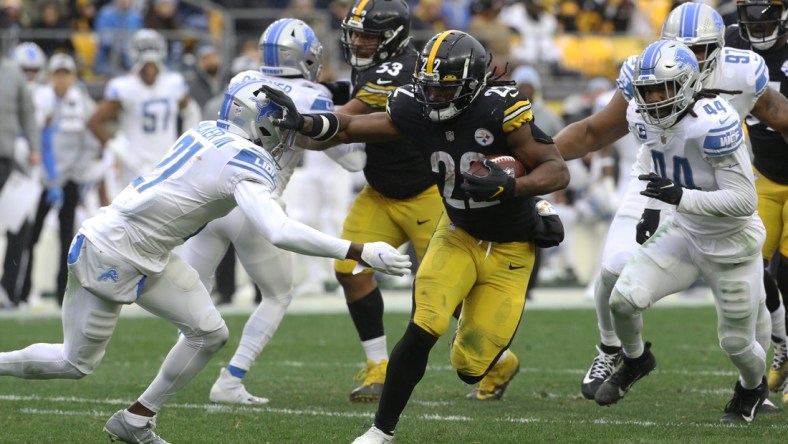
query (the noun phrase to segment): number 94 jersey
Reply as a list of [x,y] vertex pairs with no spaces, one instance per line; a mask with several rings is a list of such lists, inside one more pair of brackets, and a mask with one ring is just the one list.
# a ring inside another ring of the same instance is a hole
[[[752,200],[756,198],[753,173],[748,151],[745,146],[742,126],[734,107],[723,98],[700,99],[692,106],[697,118],[687,113],[672,128],[664,129],[645,123],[634,102],[630,103],[626,114],[630,131],[642,144],[635,167],[639,173],[654,172],[677,183],[685,188],[682,198],[674,217],[674,222],[691,235],[687,238],[702,252],[713,257],[720,262],[737,262],[759,255],[764,233],[763,226],[756,214]],[[752,196],[746,204],[741,201],[742,192]]]
[[405,135],[412,135],[411,142],[424,153],[439,186],[447,213],[453,223],[477,239],[495,242],[524,242],[531,241],[537,219],[533,197],[522,197],[490,202],[477,202],[467,197],[461,187],[464,180],[461,173],[469,168],[471,162],[492,154],[511,154],[506,139],[509,133],[533,120],[530,102],[514,87],[488,87],[481,91],[469,107],[453,120],[445,122],[433,122],[426,117],[414,94],[413,85],[406,85],[395,90],[389,98],[387,108],[388,115],[395,126]]

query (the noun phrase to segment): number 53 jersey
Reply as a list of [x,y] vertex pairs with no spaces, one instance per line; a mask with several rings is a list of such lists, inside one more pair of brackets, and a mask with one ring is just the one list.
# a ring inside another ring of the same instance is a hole
[[719,97],[711,99],[700,99],[691,107],[695,115],[687,113],[672,127],[664,129],[645,123],[634,102],[630,102],[627,112],[627,118],[630,131],[642,144],[634,169],[640,173],[651,172],[672,180],[684,188],[681,200],[674,214],[673,223],[679,226],[698,250],[720,262],[739,262],[758,256],[765,237],[765,230],[755,211],[757,198],[749,154],[745,145],[741,123],[734,107],[724,98]]
[[511,154],[507,142],[508,134],[533,120],[530,102],[514,87],[486,87],[458,117],[446,122],[434,122],[425,116],[413,93],[413,85],[406,85],[395,90],[388,99],[387,112],[392,122],[402,133],[410,137],[411,142],[423,152],[437,180],[447,213],[453,224],[461,228],[477,239],[495,242],[532,242],[537,220],[533,197],[522,197],[490,202],[477,202],[467,197],[461,186],[464,180],[461,173],[467,170],[472,162],[493,154]]
[[170,251],[201,230],[209,222],[227,214],[237,206],[234,195],[236,185],[244,179],[260,183],[274,192],[276,185],[276,167],[269,153],[251,142],[217,127],[215,121],[205,121],[184,133],[169,150],[154,169],[136,179],[119,194],[108,207],[103,207],[98,215],[84,222],[80,230],[94,245],[133,264],[144,274],[159,273],[168,262]]

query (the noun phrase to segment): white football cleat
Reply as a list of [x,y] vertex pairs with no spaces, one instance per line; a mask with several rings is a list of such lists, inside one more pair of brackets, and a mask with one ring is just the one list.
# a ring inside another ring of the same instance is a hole
[[250,394],[241,383],[241,379],[234,376],[229,373],[225,367],[220,370],[220,376],[211,388],[209,396],[210,401],[217,403],[221,403],[247,405],[265,405],[270,401],[266,398],[258,397]]
[[393,436],[387,434],[373,425],[369,430],[362,435],[355,439],[351,444],[388,444],[393,442]]
[[156,425],[155,416],[151,418],[145,427],[139,428],[130,425],[126,420],[124,413],[125,409],[116,412],[107,422],[103,430],[109,435],[111,441],[118,441],[126,443],[153,444],[170,444],[154,432]]

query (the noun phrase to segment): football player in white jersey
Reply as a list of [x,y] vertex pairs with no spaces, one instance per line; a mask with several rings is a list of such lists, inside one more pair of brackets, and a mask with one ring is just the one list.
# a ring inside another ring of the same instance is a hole
[[[741,120],[749,113],[756,115],[770,126],[788,130],[788,122],[784,117],[788,111],[788,100],[768,86],[768,73],[763,65],[763,59],[753,52],[723,48],[724,25],[720,16],[713,8],[701,3],[685,3],[670,12],[663,29],[663,37],[680,41],[690,47],[700,61],[701,79],[704,88],[742,91],[736,95],[722,93],[732,104]],[[582,394],[589,399],[593,399],[597,390],[604,380],[609,377],[621,359],[621,343],[614,330],[608,302],[614,286],[625,263],[660,223],[660,213],[655,209],[644,212],[645,200],[639,193],[644,186],[634,177],[630,181],[626,193],[609,229],[602,256],[601,267],[594,294],[601,343],[597,348],[597,353],[581,384]],[[624,63],[617,81],[618,91],[603,109],[591,116],[568,126],[557,135],[555,141],[565,159],[577,158],[608,145],[627,134],[626,113],[628,103],[633,97],[632,78],[636,56],[632,56]],[[759,319],[758,339],[764,349],[768,348],[770,327],[768,313],[764,313]],[[622,233],[631,233],[637,229],[637,238]],[[645,172],[633,171],[635,176]]]
[[[222,368],[218,379],[211,389],[209,397],[214,402],[246,404],[266,404],[268,399],[249,394],[241,381],[276,331],[293,297],[293,254],[278,248],[259,233],[241,209],[235,209],[226,216],[210,223],[199,233],[187,241],[182,252],[183,259],[197,270],[203,282],[209,290],[218,265],[231,242],[241,262],[253,282],[261,290],[262,301],[246,323],[239,346],[226,368]],[[315,113],[333,110],[333,101],[327,89],[317,82],[322,65],[322,46],[311,28],[301,20],[286,18],[273,22],[260,37],[260,47],[263,63],[259,71],[246,71],[238,74],[230,81],[230,90],[236,84],[253,80],[279,87],[288,93],[304,113]],[[303,149],[295,147],[279,159],[276,171],[277,187],[272,195],[279,200],[296,166],[303,157]],[[348,169],[357,171],[364,167],[365,152],[361,151],[345,153],[341,147],[331,149],[328,153]],[[229,91],[219,114],[219,119],[230,120]]]
[[763,298],[760,250],[765,239],[765,228],[756,213],[757,197],[751,163],[738,114],[730,103],[712,90],[703,90],[697,60],[689,48],[675,41],[660,40],[649,45],[637,59],[632,81],[634,97],[626,111],[630,131],[643,143],[637,162],[638,167],[651,172],[638,177],[647,184],[641,194],[650,198],[647,208],[654,208],[655,202],[666,203],[674,210],[672,221],[661,225],[624,266],[610,298],[614,329],[622,344],[623,357],[621,365],[597,390],[594,400],[602,406],[618,402],[636,382],[656,367],[656,360],[650,350],[650,343],[643,344],[641,333],[643,326],[642,312],[664,297],[688,287],[701,276],[711,287],[718,315],[717,330],[720,345],[739,372],[732,399],[726,406],[721,422],[750,422],[769,393],[765,375],[766,351],[756,340],[756,324]]
[[381,242],[359,244],[329,236],[287,217],[274,196],[277,187],[276,162],[289,148],[291,137],[271,124],[271,119],[283,111],[260,92],[261,81],[247,81],[234,86],[226,103],[228,120],[203,122],[182,134],[154,169],[136,179],[96,216],[84,222],[68,251],[69,280],[62,311],[65,341],[61,344],[34,344],[24,349],[0,354],[0,374],[29,379],[79,379],[91,373],[101,360],[124,304],[136,303],[146,310],[172,323],[183,333],[166,358],[151,385],[131,406],[115,413],[103,428],[112,439],[130,443],[166,443],[153,432],[156,414],[167,400],[184,387],[205,365],[226,341],[228,330],[197,273],[172,250],[210,221],[228,214],[236,206],[240,207],[255,229],[276,246],[301,253],[336,258],[352,258],[383,272],[401,275],[409,272],[410,261],[393,247]]
[[[109,148],[120,164],[121,189],[145,172],[150,171],[161,158],[166,150],[178,137],[177,120],[179,112],[189,110],[188,86],[180,73],[166,70],[165,64],[167,48],[165,40],[159,33],[151,29],[141,29],[132,36],[129,51],[133,66],[130,72],[112,79],[106,85],[103,99],[88,122],[88,127],[99,140],[102,146]],[[110,143],[111,135],[104,126],[105,121],[118,119],[119,130]]]

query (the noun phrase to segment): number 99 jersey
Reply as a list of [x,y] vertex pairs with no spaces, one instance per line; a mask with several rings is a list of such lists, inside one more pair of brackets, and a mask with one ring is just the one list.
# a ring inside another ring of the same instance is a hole
[[530,101],[514,87],[486,87],[468,108],[451,121],[434,122],[425,116],[421,104],[416,101],[412,84],[395,89],[388,101],[387,112],[392,122],[403,134],[412,135],[411,141],[429,160],[432,172],[436,177],[447,213],[453,223],[477,239],[495,242],[528,242],[533,240],[532,236],[537,222],[533,197],[519,197],[505,200],[488,202],[477,202],[467,197],[460,186],[463,180],[462,172],[467,170],[471,162],[493,154],[511,154],[506,139],[508,134],[533,120]]

